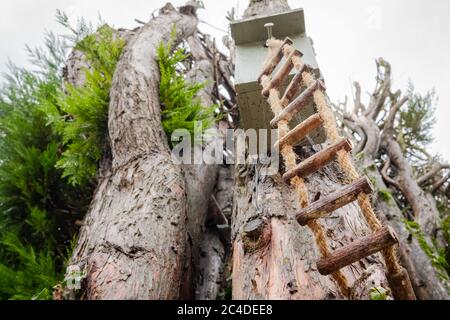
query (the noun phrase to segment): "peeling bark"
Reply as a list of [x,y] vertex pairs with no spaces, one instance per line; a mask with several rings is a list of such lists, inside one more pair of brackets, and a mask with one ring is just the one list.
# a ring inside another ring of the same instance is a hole
[[[399,239],[399,248],[401,263],[407,269],[417,298],[421,300],[446,300],[450,299],[449,295],[447,290],[440,280],[438,275],[429,258],[420,247],[417,240],[411,236],[405,225],[404,217],[401,211],[393,200],[387,201],[378,195],[374,201],[379,216],[385,224],[393,227],[397,234]],[[372,180],[376,182],[376,186],[378,190],[388,190],[380,174],[376,171],[370,171],[369,174]]]
[[[394,126],[397,113],[407,101],[406,97],[401,98],[401,91],[391,93],[391,68],[388,62],[381,59],[377,60],[378,82],[375,90],[371,95],[370,102],[367,109],[361,101],[361,89],[358,83],[355,83],[356,92],[352,114],[344,114],[345,123],[350,130],[364,137],[360,149],[360,165],[376,184],[377,190],[388,190],[386,184],[401,191],[410,205],[416,220],[423,230],[428,241],[432,241],[429,236],[435,233],[436,228],[439,224],[439,216],[434,199],[421,188],[420,184],[428,180],[442,168],[435,167],[420,179],[416,180],[411,166],[405,157],[395,135]],[[429,258],[408,231],[404,222],[405,218],[395,201],[388,201],[377,195],[375,202],[379,218],[394,228],[399,237],[401,262],[408,270],[417,298],[422,300],[435,299],[448,299],[449,295],[447,289],[441,281]],[[385,158],[383,168],[378,172],[375,160],[380,158],[381,153]],[[392,178],[389,174],[389,168],[394,168],[395,174]],[[384,110],[387,116],[382,117],[378,115]]]
[[170,5],[166,5],[157,17],[142,27],[126,46],[116,70],[110,95],[111,99],[109,111],[109,131],[112,155],[112,167],[109,173],[99,184],[88,212],[71,262],[82,267],[87,271],[85,294],[86,299],[177,299],[180,295],[181,280],[186,256],[187,204],[185,183],[181,169],[172,162],[167,140],[160,121],[159,86],[159,71],[156,59],[156,48],[160,42],[168,42],[173,24],[176,24],[176,42],[196,31],[197,20],[194,16],[180,14]]
[[[344,299],[336,285],[330,278],[318,274],[316,263],[320,257],[315,244],[313,235],[307,227],[301,227],[295,219],[295,213],[300,209],[294,190],[282,182],[281,176],[263,177],[258,175],[258,167],[255,171],[240,179],[235,188],[235,203],[233,223],[233,299],[298,299],[305,300]],[[354,203],[335,211],[329,218],[319,220],[325,228],[331,249],[340,248],[358,238],[370,234],[370,230],[366,224],[357,206]],[[389,289],[384,273],[384,267],[378,254],[377,254],[343,269],[351,285],[353,284],[352,297],[356,299],[368,299],[371,286],[379,286]],[[311,200],[338,190],[342,185],[337,165],[332,164],[307,179]],[[250,233],[245,229],[256,220],[262,221],[259,231]],[[260,242],[266,232],[269,240]]]
[[[331,278],[319,274],[315,264],[320,257],[313,236],[309,228],[300,226],[295,219],[295,214],[300,208],[296,193],[293,188],[283,182],[280,174],[273,177],[260,176],[260,166],[237,166],[236,171],[235,196],[233,215],[233,299],[280,299],[297,300],[344,299],[337,286]],[[330,218],[319,220],[326,232],[330,247],[336,249],[350,243],[354,240],[369,234],[370,230],[356,204],[352,203],[334,212]],[[379,286],[389,290],[380,256],[376,254],[349,266],[342,270],[347,277],[351,286],[352,299],[368,299],[371,287]],[[318,200],[321,196],[331,194],[343,186],[343,177],[337,165],[333,162],[306,179],[311,202]],[[252,1],[245,14],[246,17],[261,14],[268,14],[289,10],[286,1]],[[301,159],[306,159],[321,148],[315,145],[310,151],[305,148],[297,151]]]

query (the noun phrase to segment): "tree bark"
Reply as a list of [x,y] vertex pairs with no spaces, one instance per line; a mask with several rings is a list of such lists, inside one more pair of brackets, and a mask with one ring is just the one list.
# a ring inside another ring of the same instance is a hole
[[[363,136],[362,142],[357,149],[360,166],[364,172],[370,177],[376,190],[375,195],[375,205],[380,219],[395,230],[399,238],[400,258],[403,265],[408,271],[417,298],[423,300],[435,299],[444,300],[449,299],[449,294],[439,277],[429,258],[421,248],[417,240],[412,237],[405,224],[406,218],[393,198],[389,200],[379,196],[379,192],[389,190],[385,183],[400,190],[405,196],[418,217],[419,222],[424,228],[425,232],[430,232],[436,225],[437,211],[432,199],[419,187],[418,182],[414,178],[412,169],[395,138],[393,128],[396,114],[402,105],[406,102],[405,98],[400,99],[401,92],[392,93],[390,88],[391,82],[391,69],[389,63],[379,58],[377,65],[379,75],[381,74],[380,67],[386,68],[383,76],[379,76],[377,85],[375,90],[371,95],[369,106],[365,107],[361,100],[361,89],[358,83],[355,83],[356,92],[353,110],[350,114],[344,114],[345,125],[352,130]],[[380,158],[382,151],[386,152],[387,159],[379,172],[375,160]],[[388,170],[393,164],[397,176],[393,178],[388,175]],[[379,113],[387,107],[388,117],[380,120]],[[424,179],[430,179],[427,174]],[[391,100],[387,102],[389,96]]]
[[[257,175],[260,168],[249,167],[246,176],[242,172],[235,187],[235,204],[233,222],[233,299],[299,299],[306,300],[339,299],[344,298],[331,278],[319,274],[316,264],[320,257],[315,244],[313,235],[308,227],[302,227],[297,223],[295,214],[300,208],[294,190],[283,182],[281,176],[267,177]],[[371,233],[356,205],[353,203],[334,212],[329,218],[319,220],[326,231],[330,247],[335,250],[346,245]],[[380,257],[376,254],[343,269],[350,283],[355,285],[352,289],[352,299],[368,299],[370,288],[375,286],[389,288],[384,274],[384,267]],[[334,192],[342,187],[337,165],[332,164],[308,178],[307,183],[312,200]],[[249,225],[259,224],[256,232],[249,232]],[[302,154],[303,158],[309,154]]]
[[109,137],[111,142],[112,166],[109,172],[99,183],[82,228],[77,246],[72,257],[72,263],[82,267],[86,272],[85,299],[175,299],[179,297],[186,256],[187,207],[186,187],[181,168],[173,163],[165,134],[160,121],[159,84],[159,69],[155,59],[157,46],[162,42],[168,42],[174,23],[176,27],[175,43],[194,33],[197,27],[197,18],[193,15],[182,14],[168,4],[160,10],[160,15],[142,27],[127,44],[116,70],[110,95],[111,99],[109,111]]
[[[314,237],[309,228],[300,226],[296,220],[295,213],[299,211],[299,202],[294,189],[284,183],[280,174],[270,177],[260,175],[261,166],[237,166],[232,229],[233,253],[233,299],[308,299],[312,300],[344,298],[335,282],[329,277],[320,275],[315,264],[320,257],[314,241]],[[330,218],[319,220],[326,232],[330,247],[335,250],[349,244],[358,238],[368,235],[370,231],[356,204],[352,203],[334,212]],[[348,279],[351,286],[351,297],[355,299],[368,299],[371,287],[379,286],[389,289],[380,256],[376,254],[351,265],[342,270]],[[334,162],[333,162],[306,178],[311,202],[320,199],[321,195],[328,195],[343,187],[342,175]],[[246,12],[246,16],[274,13],[271,8],[278,8],[278,12],[288,10],[285,1],[252,1]],[[298,150],[300,159],[306,159],[320,149],[320,145]]]
[[[205,105],[223,101],[223,110],[233,116],[235,105],[233,82],[234,56],[229,58],[218,52],[209,38],[198,33],[195,7],[185,6],[178,11],[169,4],[160,10],[160,15],[139,29],[119,32],[128,41],[114,76],[109,113],[109,136],[111,152],[101,164],[98,186],[87,214],[71,262],[86,271],[83,290],[85,299],[216,299],[225,284],[225,266],[232,251],[233,299],[344,299],[333,279],[319,275],[316,263],[320,259],[311,231],[297,223],[295,214],[300,208],[294,190],[283,182],[281,175],[270,177],[260,175],[261,166],[236,166],[233,178],[231,167],[215,165],[177,165],[172,161],[167,139],[160,122],[159,75],[155,49],[162,42],[167,42],[174,24],[176,28],[175,44],[185,39],[195,64],[186,77],[194,82],[209,81],[199,95]],[[399,156],[394,135],[382,134],[376,120],[387,99],[400,95],[390,93],[390,80],[375,88],[378,96],[373,95],[367,110],[360,98],[352,114],[344,117],[344,122],[363,136],[356,149],[364,151],[362,166],[366,172],[372,166],[382,143],[396,167],[409,183],[412,172]],[[399,207],[378,197],[375,201],[380,218],[395,228],[399,238],[402,263],[407,267],[417,296],[421,299],[449,299],[448,295],[429,259],[406,229]],[[356,204],[351,203],[320,221],[326,232],[330,247],[335,250],[371,233]],[[368,299],[371,287],[389,288],[380,256],[375,254],[342,269],[351,284],[351,299]],[[311,203],[342,188],[343,178],[334,162],[306,178]],[[264,15],[289,10],[286,0],[252,0],[244,16]],[[81,56],[75,52],[69,60],[66,79],[75,85],[83,84],[82,68],[86,66]],[[305,159],[321,150],[321,145],[297,150],[300,158]],[[377,171],[369,173],[379,189],[385,188],[382,176]],[[233,43],[224,40],[233,55]],[[221,92],[225,88],[231,97],[224,97]],[[399,179],[394,182],[400,187],[406,184]],[[222,129],[228,127],[223,120],[219,125]],[[233,247],[229,248],[231,228]],[[420,220],[428,217],[421,212]]]
[[[430,259],[421,248],[417,240],[411,236],[405,225],[405,219],[400,209],[393,199],[387,201],[380,196],[375,191],[375,207],[383,223],[390,226],[396,231],[399,241],[399,250],[401,263],[407,269],[417,298],[421,300],[448,300],[450,297],[447,290],[441,281],[435,269],[432,265]],[[377,190],[388,190],[379,172],[366,169]]]

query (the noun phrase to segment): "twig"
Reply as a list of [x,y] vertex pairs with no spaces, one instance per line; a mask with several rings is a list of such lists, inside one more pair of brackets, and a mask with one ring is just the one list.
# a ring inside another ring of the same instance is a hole
[[393,186],[399,190],[401,191],[401,187],[397,181],[390,177],[389,177],[388,173],[388,169],[389,169],[391,165],[391,161],[389,158],[384,165],[381,171],[381,174],[386,183]]

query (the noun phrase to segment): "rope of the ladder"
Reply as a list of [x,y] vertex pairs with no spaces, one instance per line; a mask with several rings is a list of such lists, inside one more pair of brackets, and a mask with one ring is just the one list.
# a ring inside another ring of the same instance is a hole
[[[327,138],[332,142],[336,142],[342,138],[339,134],[333,112],[329,107],[324,93],[320,90],[316,90],[313,97],[318,111],[324,122],[324,128]],[[369,195],[363,193],[358,196],[358,203],[364,216],[372,231],[375,232],[382,228],[382,224],[377,217],[371,205]],[[348,151],[342,150],[337,154],[337,159],[340,166],[345,173],[347,177],[348,182],[352,182],[358,179],[360,176],[356,170],[352,160],[351,155]],[[385,260],[387,269],[390,274],[402,273],[402,268],[397,258],[396,249],[392,247],[382,251],[382,254]],[[307,71],[302,74],[302,78],[306,86],[309,86],[313,84],[315,80],[314,76]],[[293,61],[295,67],[300,69],[303,63],[300,57],[294,56]],[[289,55],[294,49],[288,45],[284,45],[284,51],[285,55]]]
[[[325,235],[325,231],[318,221],[311,221],[308,225],[314,236],[316,244],[322,257],[327,257],[330,253],[329,247]],[[294,186],[298,196],[301,207],[305,209],[309,204],[308,190],[304,180],[297,176],[291,179],[291,184]],[[290,170],[296,167],[296,156],[292,145],[285,145],[280,151],[284,161],[286,169]],[[269,97],[268,102],[275,116],[279,115],[282,111],[283,108],[281,104],[279,91],[276,89],[271,89],[269,92]],[[350,293],[348,282],[342,271],[337,271],[331,275],[344,295],[348,297]],[[278,52],[283,42],[273,39],[267,42],[269,50],[268,58],[265,63],[264,68],[268,65]],[[278,123],[278,138],[279,140],[287,134],[290,130],[289,126],[287,121],[282,121]],[[270,83],[270,77],[265,75],[261,76],[261,85],[265,88],[269,87]]]

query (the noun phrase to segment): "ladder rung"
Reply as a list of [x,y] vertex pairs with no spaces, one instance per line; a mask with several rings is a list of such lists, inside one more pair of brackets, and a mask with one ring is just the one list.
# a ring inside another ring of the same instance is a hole
[[320,80],[316,80],[314,83],[305,90],[293,101],[276,117],[271,121],[271,126],[275,128],[280,121],[291,121],[295,116],[306,104],[309,98],[311,98],[313,94],[316,90],[325,90],[325,86]]
[[297,71],[287,88],[281,100],[283,107],[286,107],[287,105],[293,98],[301,87],[302,81],[302,76],[303,72],[308,72],[312,69],[306,64],[303,64],[300,70]]
[[294,50],[289,56],[285,62],[279,70],[278,70],[276,74],[271,81],[268,87],[263,89],[262,94],[263,96],[268,97],[271,89],[278,89],[294,67],[294,65],[292,61],[292,57],[295,56],[301,56],[301,52],[297,50]]
[[323,275],[329,275],[349,265],[398,243],[398,237],[392,228],[388,227],[383,227],[382,229],[366,237],[357,240],[345,247],[343,247],[335,251],[327,257],[320,259],[317,265],[319,273]]
[[262,72],[258,78],[258,82],[260,83],[263,76],[267,76],[271,74],[282,59],[284,57],[283,50],[284,45],[289,44],[287,45],[292,45],[293,41],[289,38],[287,36],[283,42],[277,53],[272,59],[268,65],[264,68]]
[[373,189],[367,177],[362,177],[351,184],[344,187],[336,192],[325,197],[313,203],[309,206],[299,211],[296,215],[296,219],[301,226],[306,226],[311,221],[321,218],[346,205],[356,200],[359,194],[363,193],[368,194],[372,194]]
[[275,143],[274,147],[279,150],[286,145],[293,145],[298,142],[302,140],[312,131],[318,128],[323,124],[323,120],[319,114],[314,114],[304,121],[297,125],[294,129],[290,131],[283,137]]
[[295,168],[289,171],[283,175],[283,179],[287,182],[296,176],[305,177],[309,175],[318,171],[318,170],[332,161],[333,161],[339,151],[341,150],[352,151],[352,146],[350,140],[344,138],[340,141],[315,154],[307,159],[301,163]]

